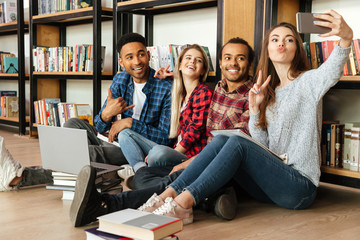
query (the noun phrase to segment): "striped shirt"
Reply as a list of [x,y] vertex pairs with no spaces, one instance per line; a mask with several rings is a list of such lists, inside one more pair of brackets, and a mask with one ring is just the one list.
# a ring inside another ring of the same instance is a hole
[[[150,72],[149,77],[142,91],[147,96],[143,107],[141,113],[139,120],[133,119],[131,130],[135,131],[150,140],[159,144],[166,145],[170,145],[170,139],[168,139],[170,122],[171,102],[171,88],[172,84],[170,81],[162,79],[154,78],[155,70],[150,68]],[[114,98],[123,97],[128,106],[133,104],[134,85],[132,76],[127,73],[124,70],[123,72],[116,74],[110,87],[112,93]],[[111,121],[107,122],[102,121],[101,114],[107,103],[107,99],[99,113],[95,118],[94,122],[97,130],[101,133],[110,130],[112,123],[117,120],[114,116]],[[131,118],[133,114],[133,109],[129,109],[121,114],[121,119]]]
[[242,85],[237,88],[231,92],[226,92],[227,84],[225,78],[217,83],[211,104],[208,118],[207,124],[208,144],[212,139],[213,137],[210,131],[216,129],[240,129],[245,133],[249,134],[248,125],[249,118],[249,114],[248,93],[253,85],[252,79],[251,75],[248,80]]

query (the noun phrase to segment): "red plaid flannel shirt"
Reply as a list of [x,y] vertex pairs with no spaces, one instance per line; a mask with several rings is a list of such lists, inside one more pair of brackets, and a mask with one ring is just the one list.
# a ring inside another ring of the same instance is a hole
[[207,124],[207,129],[208,139],[207,143],[211,141],[213,137],[210,131],[216,129],[232,129],[237,128],[241,129],[245,133],[249,134],[248,125],[249,118],[249,114],[248,93],[253,85],[252,79],[251,77],[241,86],[231,92],[227,92],[226,89],[227,84],[225,78],[217,83],[211,104]]
[[191,157],[198,154],[205,146],[207,142],[206,124],[210,106],[213,94],[213,90],[204,84],[199,84],[193,91],[185,108],[181,113],[180,120],[180,129],[181,141],[178,143],[187,150],[185,154],[186,156]]

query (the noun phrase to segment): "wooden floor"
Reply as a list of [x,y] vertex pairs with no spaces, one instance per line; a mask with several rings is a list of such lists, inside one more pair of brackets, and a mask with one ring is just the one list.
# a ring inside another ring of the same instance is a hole
[[[178,235],[181,240],[196,239],[277,239],[305,239],[309,240],[314,239],[324,240],[333,239],[360,239],[360,190],[322,183],[316,201],[310,209],[297,211],[282,209],[274,205],[259,203],[251,199],[241,199],[239,206],[238,214],[235,220],[229,222],[220,220],[211,214],[196,210],[195,215],[195,223],[186,226]],[[48,190],[43,187],[23,190],[0,193],[0,239],[24,239],[28,240],[55,239],[71,240],[87,239],[83,230],[90,227],[75,228],[71,226],[68,215],[70,202],[61,200],[61,192]],[[0,125],[0,136],[5,137],[5,143],[11,154],[25,166],[41,165],[40,154],[38,140],[25,137],[19,137],[16,130]]]

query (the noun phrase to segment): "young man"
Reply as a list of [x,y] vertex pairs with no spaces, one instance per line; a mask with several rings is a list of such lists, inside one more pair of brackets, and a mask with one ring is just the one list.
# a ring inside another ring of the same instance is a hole
[[[190,158],[172,169],[166,168],[148,168],[140,169],[135,176],[134,182],[142,182],[144,187],[144,182],[149,181],[145,189],[124,192],[116,195],[104,194],[97,193],[94,182],[96,174],[94,169],[90,166],[85,166],[78,176],[78,180],[76,186],[75,197],[70,210],[70,218],[75,227],[84,225],[96,220],[96,217],[111,212],[127,208],[138,208],[155,193],[159,194],[165,189],[167,185],[176,179],[182,171],[194,158]],[[239,38],[234,38],[224,45],[220,52],[220,65],[225,78],[218,83],[213,97],[208,118],[208,131],[214,129],[241,128],[243,131],[248,132],[247,124],[249,117],[247,96],[249,91],[252,86],[252,78],[248,75],[254,55],[254,52],[247,42]],[[229,201],[229,196],[221,197],[218,205],[220,206]],[[226,216],[226,209],[218,214],[225,219],[233,217]],[[232,203],[234,203],[233,196],[230,196]],[[195,160],[192,164],[196,164]]]
[[65,127],[86,129],[88,133],[90,160],[93,161],[119,165],[127,163],[120,148],[101,140],[96,137],[97,133],[108,133],[109,142],[116,141],[119,133],[126,129],[127,134],[140,135],[159,144],[168,145],[169,141],[168,136],[170,119],[171,99],[171,81],[159,79],[154,77],[155,71],[149,67],[150,56],[147,52],[145,38],[137,33],[130,33],[121,36],[116,47],[119,53],[119,62],[125,71],[116,74],[108,91],[108,97],[99,113],[94,119],[95,127],[90,125],[84,121],[77,119],[71,119],[65,123]]

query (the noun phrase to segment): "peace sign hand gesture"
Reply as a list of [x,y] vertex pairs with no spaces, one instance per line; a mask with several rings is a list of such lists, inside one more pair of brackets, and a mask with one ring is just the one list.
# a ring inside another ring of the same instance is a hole
[[251,114],[256,114],[260,111],[259,107],[262,102],[264,98],[264,90],[269,83],[271,79],[271,76],[269,75],[264,83],[261,85],[262,76],[262,72],[260,69],[259,74],[257,80],[257,81],[250,90],[249,93],[249,109]]

